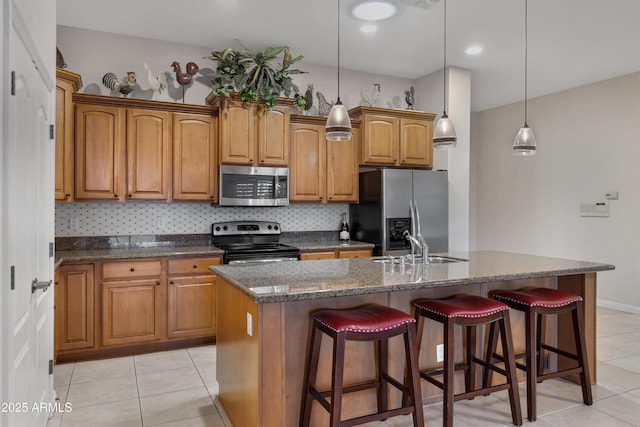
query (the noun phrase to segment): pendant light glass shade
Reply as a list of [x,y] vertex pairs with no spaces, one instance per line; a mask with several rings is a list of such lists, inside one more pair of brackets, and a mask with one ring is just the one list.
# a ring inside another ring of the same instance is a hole
[[532,129],[525,123],[523,127],[519,130],[514,140],[513,147],[513,156],[531,156],[535,155],[536,151],[536,143],[534,134]]
[[447,83],[446,60],[446,10],[446,0],[444,0],[444,23],[443,70],[443,113],[436,125],[433,137],[433,148],[438,149],[443,149],[455,147],[457,140],[455,129],[451,120],[446,113],[446,87]]
[[524,96],[524,125],[518,132],[513,142],[512,151],[514,156],[534,156],[536,153],[536,142],[533,130],[527,125],[527,84],[528,52],[528,1],[525,0],[525,47]]
[[338,65],[338,95],[336,103],[332,107],[327,118],[325,132],[325,136],[327,140],[340,141],[350,140],[352,136],[352,128],[350,118],[347,110],[340,100],[340,0],[337,1],[338,7],[337,15],[338,31],[337,39],[338,41]]
[[346,108],[338,98],[337,102],[333,105],[327,118],[325,135],[328,140],[342,141],[351,139],[352,135],[352,128],[350,118]]
[[447,115],[445,111],[438,121],[434,130],[433,143],[433,148],[450,148],[455,147],[457,140],[455,129],[452,122]]

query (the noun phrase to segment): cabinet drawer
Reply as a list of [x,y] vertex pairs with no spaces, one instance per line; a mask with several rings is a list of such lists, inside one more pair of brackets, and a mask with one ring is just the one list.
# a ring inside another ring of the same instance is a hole
[[372,251],[370,250],[348,250],[344,251],[339,251],[338,258],[354,258],[371,257],[372,255]]
[[198,274],[209,273],[208,267],[211,265],[217,265],[221,264],[221,257],[207,257],[205,258],[194,258],[174,259],[168,260],[168,274],[171,275]]
[[336,259],[336,252],[334,251],[324,251],[322,252],[311,252],[301,253],[300,256],[300,261],[309,260]]
[[155,276],[160,276],[162,267],[160,260],[150,260],[146,261],[134,261],[112,262],[104,262],[102,268],[102,278],[105,279],[130,278]]

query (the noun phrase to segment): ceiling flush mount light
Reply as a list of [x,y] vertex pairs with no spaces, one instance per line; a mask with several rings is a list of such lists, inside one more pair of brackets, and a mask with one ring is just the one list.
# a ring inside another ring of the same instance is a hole
[[340,0],[337,0],[338,7],[337,20],[338,27],[337,42],[337,47],[338,59],[337,63],[338,91],[337,101],[332,107],[327,118],[325,134],[327,140],[339,141],[350,140],[352,136],[352,128],[350,118],[347,110],[340,100]]
[[443,84],[444,88],[443,89],[444,96],[443,97],[443,113],[437,123],[434,131],[433,144],[434,148],[438,149],[455,147],[457,140],[455,129],[452,122],[449,118],[446,112],[446,91],[447,83],[446,78],[447,74],[446,69],[446,0],[444,0],[444,54],[443,77],[444,75]]
[[352,15],[358,19],[368,21],[375,21],[387,19],[395,15],[397,11],[397,8],[395,4],[389,1],[383,0],[375,0],[373,1],[364,1],[357,4],[352,8]]
[[524,78],[524,125],[518,132],[514,140],[512,150],[514,156],[534,156],[536,153],[536,140],[532,129],[527,125],[527,84],[528,52],[528,0],[525,0],[525,55]]

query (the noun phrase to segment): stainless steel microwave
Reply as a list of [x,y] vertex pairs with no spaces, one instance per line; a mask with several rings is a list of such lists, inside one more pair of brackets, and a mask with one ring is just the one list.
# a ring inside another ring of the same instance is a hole
[[239,166],[221,165],[219,173],[219,206],[283,206],[289,204],[289,168]]

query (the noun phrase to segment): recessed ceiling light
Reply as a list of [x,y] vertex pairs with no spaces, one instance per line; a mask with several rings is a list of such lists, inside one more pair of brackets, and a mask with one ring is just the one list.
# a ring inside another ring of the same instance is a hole
[[397,11],[397,8],[395,4],[389,1],[383,0],[375,0],[373,1],[365,1],[358,4],[352,9],[353,16],[358,19],[368,21],[374,21],[387,19],[395,15]]
[[364,33],[369,33],[376,32],[378,28],[377,25],[369,23],[368,24],[364,24],[359,27],[360,31]]
[[481,53],[482,53],[483,49],[481,46],[471,46],[465,50],[465,53],[469,55],[477,55]]

